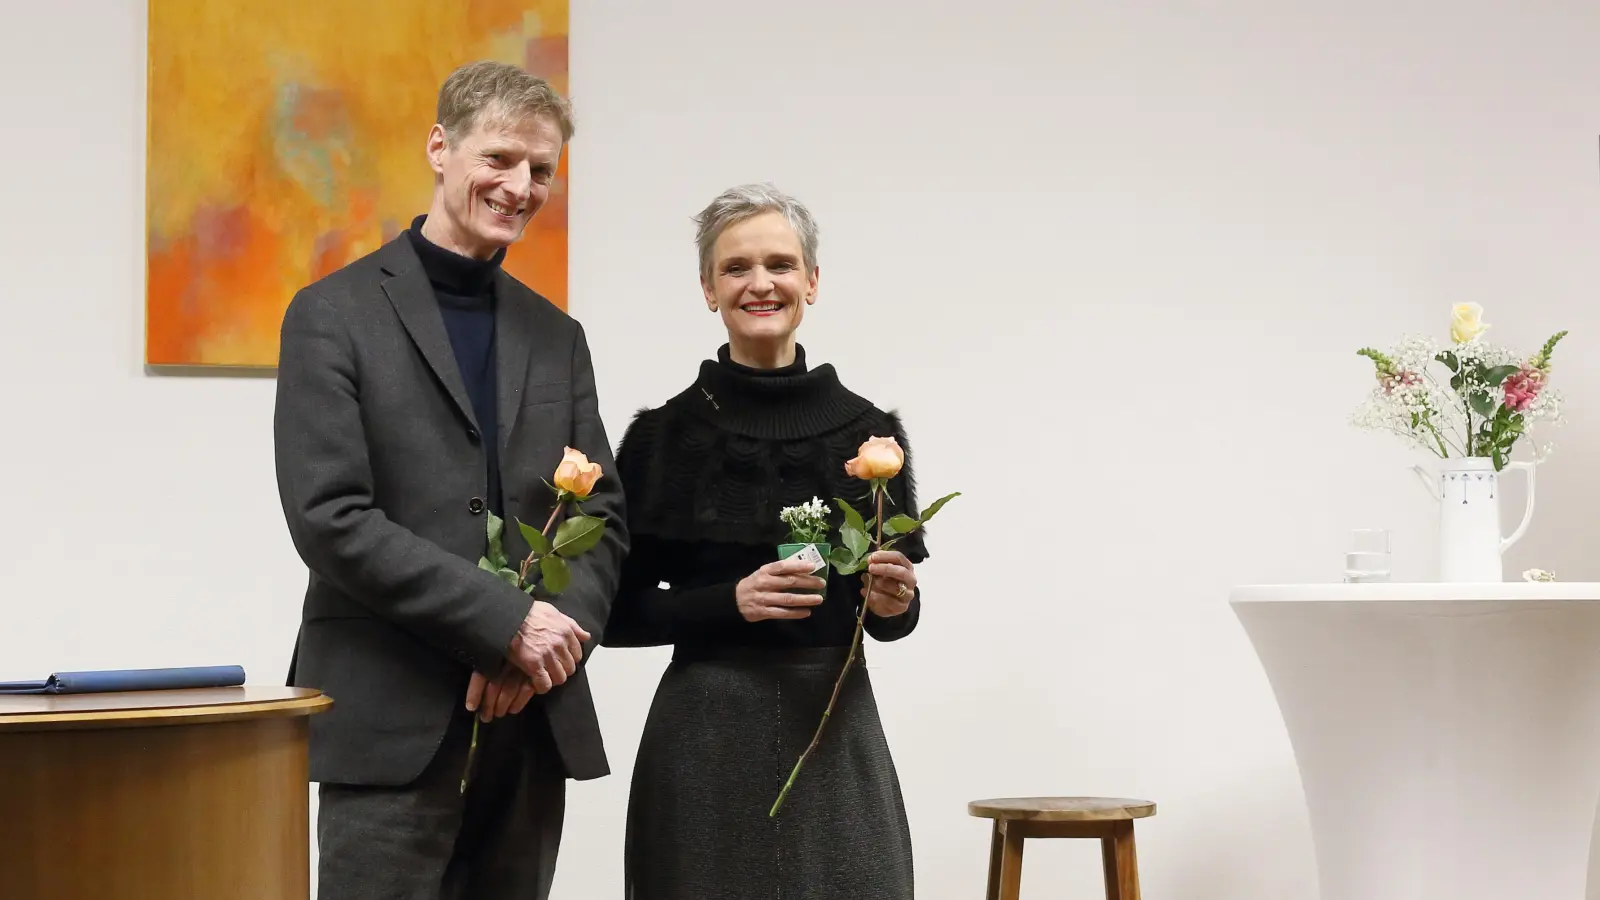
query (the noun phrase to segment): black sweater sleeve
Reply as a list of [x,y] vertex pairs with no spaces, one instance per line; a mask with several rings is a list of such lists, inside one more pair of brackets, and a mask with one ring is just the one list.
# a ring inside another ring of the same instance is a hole
[[651,534],[635,536],[629,557],[624,561],[619,588],[605,633],[604,645],[610,647],[639,647],[671,644],[707,628],[744,621],[737,608],[734,582],[681,589],[669,586],[673,577],[669,544]]
[[[906,612],[890,618],[882,618],[869,611],[866,616],[864,627],[866,633],[874,639],[881,642],[890,642],[906,637],[915,629],[920,617],[921,603],[920,586],[911,600]],[[860,593],[859,587],[856,592],[858,597]]]
[[[617,595],[604,633],[604,646],[617,647],[659,646],[675,643],[684,635],[733,622],[744,622],[737,609],[734,582],[678,589],[673,584],[680,575],[671,542],[647,531],[633,535],[630,550],[622,565]],[[656,427],[652,415],[641,412],[626,431],[616,454],[617,473],[625,497],[639,497],[650,488],[648,466],[655,452]],[[640,505],[629,504],[630,512]]]

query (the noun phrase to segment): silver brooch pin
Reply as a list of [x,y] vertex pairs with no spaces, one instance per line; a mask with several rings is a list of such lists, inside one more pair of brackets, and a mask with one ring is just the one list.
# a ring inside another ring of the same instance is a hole
[[708,390],[702,386],[701,390],[713,407],[720,412],[720,408],[714,399],[712,394]]

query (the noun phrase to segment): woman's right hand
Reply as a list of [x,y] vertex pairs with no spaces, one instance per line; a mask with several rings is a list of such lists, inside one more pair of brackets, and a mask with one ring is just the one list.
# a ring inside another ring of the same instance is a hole
[[767,619],[800,619],[810,616],[810,607],[820,604],[824,598],[821,594],[787,593],[790,589],[824,589],[827,584],[824,580],[811,574],[811,565],[802,560],[792,558],[769,563],[737,583],[736,600],[739,611],[747,621],[755,622]]

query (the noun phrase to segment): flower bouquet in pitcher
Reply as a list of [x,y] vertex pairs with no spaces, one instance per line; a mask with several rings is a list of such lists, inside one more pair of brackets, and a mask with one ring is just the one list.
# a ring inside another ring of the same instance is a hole
[[[1440,502],[1440,579],[1451,582],[1503,580],[1501,554],[1523,536],[1530,522],[1535,491],[1535,466],[1550,452],[1551,443],[1534,439],[1538,425],[1562,423],[1560,395],[1550,386],[1553,350],[1568,332],[1555,332],[1535,353],[1523,353],[1483,340],[1489,328],[1477,303],[1463,303],[1451,308],[1450,341],[1442,346],[1425,337],[1408,338],[1386,353],[1367,346],[1357,351],[1374,365],[1375,384],[1353,419],[1357,427],[1396,435],[1440,459],[1433,472],[1421,466],[1414,467],[1433,498]],[[1509,468],[1524,471],[1528,480],[1526,508],[1511,536],[1502,538],[1499,513],[1499,473]],[[1531,446],[1532,461],[1511,461],[1512,452],[1525,439]]]

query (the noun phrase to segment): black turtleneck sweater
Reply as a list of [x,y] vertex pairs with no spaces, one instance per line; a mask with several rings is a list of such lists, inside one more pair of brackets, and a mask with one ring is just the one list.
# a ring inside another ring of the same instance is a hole
[[470,400],[485,455],[487,471],[487,503],[490,510],[503,517],[502,489],[498,455],[497,388],[495,342],[495,276],[505,255],[504,247],[486,261],[469,258],[438,246],[421,235],[426,216],[418,216],[406,233],[434,290],[462,380]]
[[[639,412],[624,435],[615,460],[627,503],[631,547],[603,642],[610,646],[677,645],[682,648],[844,646],[850,642],[861,598],[862,575],[842,576],[830,569],[826,599],[804,619],[745,621],[734,598],[737,582],[777,558],[776,546],[789,538],[779,510],[820,497],[833,510],[833,498],[844,498],[868,518],[867,483],[844,475],[844,464],[870,436],[895,436],[906,453],[905,466],[888,485],[894,512],[917,512],[910,448],[898,418],[844,388],[831,364],[808,369],[802,347],[793,365],[777,370],[756,370],[732,362],[724,345],[715,361],[705,360],[695,383],[660,407]],[[912,632],[920,614],[920,589],[905,614],[890,618],[866,617],[870,635],[885,642]],[[921,534],[914,534],[896,546],[915,563],[927,557]]]

